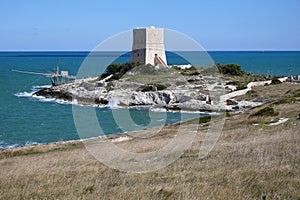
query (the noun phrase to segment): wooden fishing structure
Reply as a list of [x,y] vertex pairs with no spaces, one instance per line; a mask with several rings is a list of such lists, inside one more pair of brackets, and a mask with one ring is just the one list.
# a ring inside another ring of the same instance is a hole
[[21,73],[32,74],[39,75],[43,75],[51,79],[51,82],[52,86],[55,86],[75,81],[76,77],[76,76],[69,75],[68,71],[63,71],[59,72],[59,67],[57,63],[56,70],[55,68],[54,73],[48,73],[36,72],[28,71],[18,70],[12,69],[12,71]]

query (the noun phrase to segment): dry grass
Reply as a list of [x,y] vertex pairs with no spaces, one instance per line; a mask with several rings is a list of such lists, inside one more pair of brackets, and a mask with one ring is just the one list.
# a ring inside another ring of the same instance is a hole
[[293,91],[298,90],[300,89],[300,85],[288,82],[284,82],[284,83],[277,85],[270,85],[257,87],[253,87],[252,90],[253,94],[251,95],[244,95],[236,98],[236,99],[241,100],[270,100],[276,100],[281,98],[289,92]]
[[[176,161],[163,169],[153,172],[138,174],[127,173],[112,169],[95,160],[80,143],[59,144],[52,146],[47,145],[23,148],[18,150],[2,152],[0,162],[0,199],[262,199],[266,198],[273,199],[300,199],[300,120],[296,118],[300,112],[299,101],[292,104],[270,105],[279,112],[279,116],[263,118],[256,117],[250,118],[248,116],[261,108],[251,109],[245,113],[231,116],[226,119],[224,130],[215,147],[205,159],[199,160],[198,156],[199,146],[203,138],[205,126],[200,129],[192,146]],[[149,151],[149,149],[162,146],[174,136],[178,126],[174,125],[167,125],[161,133],[146,140],[137,137],[131,140],[118,143],[120,147],[139,152]],[[289,122],[275,126],[268,126],[266,122],[278,117],[289,117]],[[148,129],[143,132],[138,132],[139,136],[144,136]],[[185,124],[187,129],[194,123],[190,122]],[[253,126],[253,122],[261,122],[260,126]],[[29,152],[37,152],[33,155]]]

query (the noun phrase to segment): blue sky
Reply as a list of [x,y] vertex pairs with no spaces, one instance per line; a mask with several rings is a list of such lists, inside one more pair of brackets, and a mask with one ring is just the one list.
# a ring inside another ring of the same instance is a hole
[[216,0],[179,0],[166,1],[160,0],[142,1],[133,1],[77,0],[0,0],[0,51],[11,50],[91,50],[103,40],[117,33],[137,27],[143,27],[152,25],[176,30],[193,38],[207,50],[300,50],[300,0]]

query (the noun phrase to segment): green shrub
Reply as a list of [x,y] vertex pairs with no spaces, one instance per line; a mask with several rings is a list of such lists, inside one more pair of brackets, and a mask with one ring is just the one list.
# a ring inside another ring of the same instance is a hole
[[237,81],[229,81],[231,82],[227,82],[226,85],[237,85],[241,82]]
[[147,92],[152,91],[152,86],[147,86],[140,91],[144,92]]
[[235,85],[237,88],[237,90],[240,90],[248,88],[247,87],[247,83],[238,81],[232,81],[225,84],[228,85]]
[[172,69],[179,70],[177,71],[182,71],[183,69],[178,66],[172,66]]
[[148,92],[153,90],[153,86],[154,88],[155,86],[158,91],[166,89],[167,87],[166,85],[155,83],[148,83],[150,84],[146,84],[148,85],[140,91],[144,92]]
[[105,78],[113,74],[113,76],[107,81],[118,80],[124,75],[124,74],[130,70],[131,70],[136,67],[139,66],[139,63],[135,62],[129,62],[122,64],[116,63],[110,64],[107,68],[104,73],[100,75],[100,80]]
[[217,67],[220,73],[223,74],[234,75],[236,76],[245,74],[246,73],[241,70],[241,66],[237,64],[216,64]]
[[300,97],[300,89],[298,89],[294,91],[291,93],[292,96],[296,98],[299,97]]
[[158,90],[163,90],[167,88],[168,87],[162,84],[153,84],[157,89]]
[[200,73],[200,72],[196,70],[191,73],[189,74],[192,75],[199,75]]
[[147,85],[156,87],[158,91],[166,89],[168,87],[166,85],[158,83],[148,83]]
[[249,90],[246,94],[246,96],[251,97],[257,97],[258,96],[257,92],[253,90]]
[[189,69],[191,68],[182,70],[181,75],[189,76],[196,75],[200,75],[200,72],[196,69]]
[[273,85],[281,84],[282,82],[276,78],[273,78],[271,82],[272,86]]
[[253,114],[250,115],[250,117],[265,116],[276,116],[280,113],[274,111],[274,109],[270,107],[266,107],[262,109]]
[[226,112],[225,115],[227,117],[231,117],[230,113],[228,112]]
[[209,115],[205,116],[203,116],[199,118],[199,123],[201,124],[202,123],[206,123],[211,121],[211,116]]
[[275,105],[284,104],[291,103],[295,103],[296,101],[297,100],[293,97],[285,97],[283,98],[278,100],[274,102]]

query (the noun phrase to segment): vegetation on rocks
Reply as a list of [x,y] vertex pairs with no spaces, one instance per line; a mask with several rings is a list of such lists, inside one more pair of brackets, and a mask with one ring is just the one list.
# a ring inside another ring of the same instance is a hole
[[108,66],[105,72],[101,75],[100,76],[100,80],[105,78],[111,75],[114,75],[107,81],[118,80],[127,72],[140,65],[136,62],[126,62],[128,63],[121,64],[117,63],[113,63]]
[[227,82],[226,85],[233,85],[237,87],[237,90],[239,90],[247,88],[247,82],[237,81],[229,81],[231,82]]
[[271,84],[275,85],[283,83],[279,80],[280,79],[273,77],[275,78],[272,78]]
[[153,91],[153,86],[149,85],[146,86],[140,91],[145,92]]
[[166,85],[157,83],[153,83],[152,85],[156,87],[158,91],[166,89],[168,87]]
[[198,69],[194,66],[189,67],[191,68],[187,68],[183,69],[177,66],[175,66],[171,68],[174,69],[180,72],[181,75],[187,76],[200,75],[200,73],[199,69]]
[[143,92],[156,91],[158,91],[164,90],[168,87],[166,85],[157,83],[150,83],[148,84],[139,91]]

